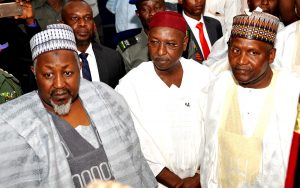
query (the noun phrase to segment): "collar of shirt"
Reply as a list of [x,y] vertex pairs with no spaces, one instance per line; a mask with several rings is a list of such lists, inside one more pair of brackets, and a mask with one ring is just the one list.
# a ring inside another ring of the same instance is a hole
[[202,52],[202,49],[199,37],[199,31],[196,27],[196,26],[199,22],[203,23],[203,25],[204,35],[208,44],[210,49],[211,49],[211,42],[210,42],[208,34],[205,23],[204,22],[203,15],[202,15],[200,20],[196,20],[188,16],[183,12],[182,14],[191,30],[196,39],[198,44],[201,49]]
[[[97,64],[96,58],[92,47],[92,43],[90,43],[90,44],[86,51],[84,52],[90,54],[87,57],[88,62],[92,78],[92,81],[100,81],[100,77]],[[79,51],[78,51],[77,50],[78,54],[83,53]],[[82,76],[82,71],[81,73],[81,78]]]

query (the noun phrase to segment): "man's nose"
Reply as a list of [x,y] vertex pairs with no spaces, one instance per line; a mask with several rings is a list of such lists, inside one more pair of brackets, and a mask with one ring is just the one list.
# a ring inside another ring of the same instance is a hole
[[57,75],[54,80],[54,87],[57,88],[63,88],[65,85],[65,78],[61,75]]
[[165,55],[167,52],[166,46],[162,41],[159,45],[158,49],[158,53],[161,57],[161,55]]

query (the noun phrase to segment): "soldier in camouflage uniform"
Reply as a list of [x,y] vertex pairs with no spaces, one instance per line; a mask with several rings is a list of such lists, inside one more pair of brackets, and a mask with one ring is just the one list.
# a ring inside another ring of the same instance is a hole
[[11,100],[21,95],[22,93],[21,88],[19,84],[19,81],[11,74],[5,71],[0,68],[0,104],[1,104],[9,100]]
[[165,4],[163,0],[130,0],[130,4],[135,4],[137,9],[136,12],[137,15],[141,21],[143,28],[141,32],[137,35],[131,38],[122,41],[118,44],[117,49],[121,54],[123,58],[125,65],[126,72],[130,71],[133,68],[139,65],[140,63],[149,61],[150,59],[149,55],[148,54],[148,49],[147,45],[148,39],[147,35],[148,31],[148,25],[149,21],[155,13],[165,10]]

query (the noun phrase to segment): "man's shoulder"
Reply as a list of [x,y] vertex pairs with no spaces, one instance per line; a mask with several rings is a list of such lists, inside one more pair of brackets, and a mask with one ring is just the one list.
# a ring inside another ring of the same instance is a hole
[[92,45],[93,50],[96,56],[99,53],[108,54],[113,56],[110,57],[116,57],[114,56],[119,55],[119,53],[115,50],[105,46],[101,44],[96,43],[98,42],[93,42]]
[[40,114],[36,113],[40,111],[40,107],[42,106],[40,99],[36,91],[32,91],[32,92],[24,94],[21,96],[5,103],[0,105],[0,109],[1,119],[6,121],[9,122],[13,122],[13,124],[17,124],[21,126],[23,124],[30,121],[31,115],[35,114],[39,116]]
[[213,80],[211,85],[213,86],[211,87],[217,87],[221,86],[223,87],[228,84],[230,80],[231,82],[234,78],[232,74],[231,70],[226,70],[217,75],[215,79]]
[[221,27],[221,25],[220,21],[214,18],[207,16],[203,16],[204,22],[205,24],[209,24],[220,25]]
[[5,71],[0,68],[0,104],[5,102],[5,101],[13,99],[21,95],[22,93],[22,92],[19,81],[11,74]]
[[[184,69],[187,69],[187,71],[192,72],[194,72],[196,74],[201,72],[201,73],[205,72],[209,74],[213,74],[212,73],[208,67],[202,64],[201,64],[193,59],[187,59],[183,57],[181,57],[180,61]],[[200,74],[199,76],[201,76]]]
[[284,68],[276,68],[271,70],[273,70],[273,72],[276,72],[278,76],[277,79],[278,84],[282,84],[283,86],[281,87],[289,87],[300,88],[300,84],[299,86],[300,80],[300,75],[296,72],[290,69]]
[[130,70],[121,80],[132,79],[140,78],[138,79],[141,80],[147,77],[147,76],[149,72],[153,72],[154,70],[153,64],[152,61],[145,61],[147,62],[143,62],[138,66]]
[[105,83],[103,82],[92,82],[85,80],[81,80],[80,86],[80,90],[79,94],[83,100],[87,99],[91,97],[95,99],[101,99],[97,102],[101,103],[101,101],[105,103],[111,103],[120,102],[121,105],[123,102],[123,100],[121,96],[115,90]]
[[117,47],[118,48],[120,49],[122,53],[129,50],[134,50],[135,48],[139,48],[143,45],[142,42],[143,40],[144,42],[145,38],[143,31],[142,32],[134,36],[124,40],[120,41]]

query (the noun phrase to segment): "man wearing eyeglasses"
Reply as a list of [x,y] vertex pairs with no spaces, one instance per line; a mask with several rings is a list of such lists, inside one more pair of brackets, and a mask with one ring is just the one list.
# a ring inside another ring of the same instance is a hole
[[62,21],[73,29],[75,35],[78,52],[79,56],[83,63],[81,75],[84,78],[91,81],[101,81],[107,84],[113,88],[118,84],[119,79],[125,75],[125,68],[120,54],[114,50],[106,47],[102,45],[95,42],[95,35],[96,27],[95,23],[93,19],[93,13],[91,7],[84,1],[71,1],[66,3],[62,10]]
[[203,121],[207,92],[210,81],[213,77],[207,67],[195,62],[191,59],[181,58],[183,51],[187,48],[188,38],[186,34],[187,25],[182,15],[175,12],[167,11],[155,13],[149,24],[148,47],[150,56],[153,61],[144,62],[123,77],[116,89],[124,97],[128,104],[131,111],[135,127],[141,142],[141,147],[146,159],[156,178],[159,183],[159,187],[183,187],[196,188],[200,187],[200,177],[198,172],[202,158],[204,141],[203,132]]

